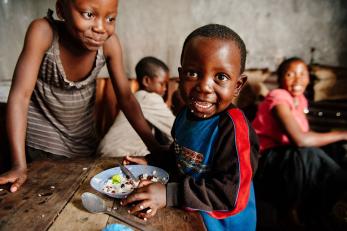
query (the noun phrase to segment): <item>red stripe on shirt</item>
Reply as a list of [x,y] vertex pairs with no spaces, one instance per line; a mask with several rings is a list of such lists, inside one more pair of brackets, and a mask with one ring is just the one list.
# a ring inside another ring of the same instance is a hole
[[249,198],[251,181],[252,177],[252,171],[250,157],[250,152],[249,129],[246,120],[242,112],[238,109],[229,109],[228,113],[234,124],[235,137],[235,141],[237,154],[239,161],[240,174],[238,195],[236,200],[235,207],[232,211],[223,212],[221,211],[217,211],[209,212],[209,215],[217,219],[223,219],[230,216],[234,215],[240,212],[245,209],[248,203]]

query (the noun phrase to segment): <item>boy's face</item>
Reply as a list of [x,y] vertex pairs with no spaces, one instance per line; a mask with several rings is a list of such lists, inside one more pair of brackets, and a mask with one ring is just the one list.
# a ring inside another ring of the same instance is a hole
[[208,118],[226,109],[231,103],[234,98],[237,97],[242,87],[248,78],[244,75],[240,75],[240,69],[241,61],[239,49],[233,41],[214,38],[196,37],[187,42],[182,59],[182,66],[179,70],[180,83],[180,87],[182,95],[191,112],[196,116],[200,118]]
[[116,0],[73,0],[75,1],[67,0],[58,0],[56,5],[58,14],[65,22],[68,31],[73,38],[82,44],[82,46],[89,50],[96,50],[103,45],[106,40],[114,33],[115,27],[115,21],[117,13],[118,1]]
[[158,94],[162,96],[166,93],[167,87],[169,80],[169,73],[164,70],[160,68],[156,71],[156,76],[152,77],[145,76],[143,79],[143,83],[145,90],[149,92],[153,92]]
[[283,74],[281,82],[281,88],[285,89],[293,96],[298,96],[304,94],[304,92],[309,82],[309,72],[307,67],[306,64],[301,61],[294,61],[289,64],[286,70]]

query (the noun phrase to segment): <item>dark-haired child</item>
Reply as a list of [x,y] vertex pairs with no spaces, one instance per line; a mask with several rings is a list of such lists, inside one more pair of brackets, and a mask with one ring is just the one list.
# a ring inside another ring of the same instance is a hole
[[[162,98],[167,91],[167,86],[169,79],[169,69],[165,63],[154,57],[149,56],[141,59],[137,64],[135,68],[137,80],[139,84],[139,90],[134,94],[140,106],[145,118],[149,123],[158,142],[163,145],[168,145],[172,143],[172,139],[170,133],[175,117]],[[149,153],[148,149],[144,143],[121,111],[117,116],[113,124],[101,142],[98,148],[98,152],[105,156],[124,156],[128,155],[137,156],[143,156]]]
[[307,222],[313,222],[317,224],[322,220],[318,217],[326,218],[333,202],[346,186],[347,180],[343,171],[337,163],[318,147],[338,141],[347,139],[347,131],[336,131],[325,133],[318,133],[309,130],[309,124],[305,112],[308,106],[304,93],[309,81],[309,69],[302,59],[294,57],[283,61],[277,69],[279,88],[271,91],[260,105],[254,121],[253,126],[259,138],[261,156],[258,171],[255,178],[256,191],[260,198],[267,200],[275,204],[281,217],[296,223]]
[[252,181],[257,163],[258,147],[257,137],[243,113],[232,104],[233,99],[237,97],[247,78],[244,74],[246,55],[246,49],[243,41],[236,33],[226,26],[215,24],[210,24],[194,30],[186,39],[183,46],[179,71],[180,84],[179,88],[187,106],[177,115],[172,131],[174,143],[171,147],[171,152],[164,155],[154,154],[147,155],[144,159],[133,157],[127,157],[123,162],[146,163],[162,167],[170,173],[170,182],[166,185],[142,181],[139,188],[122,201],[122,205],[138,202],[129,212],[138,213],[138,217],[147,218],[154,216],[158,209],[168,206],[175,206],[200,213],[208,230],[256,230],[256,213],[254,193]]
[[102,66],[107,65],[119,104],[130,122],[150,149],[158,148],[158,144],[154,138],[137,102],[130,90],[129,84],[123,69],[121,47],[115,31],[115,21],[117,14],[118,0],[57,0],[56,5],[57,15],[62,20],[54,20],[51,10],[46,18],[33,20],[27,31],[22,52],[19,57],[14,73],[13,79],[8,101],[7,116],[7,128],[12,158],[12,169],[0,176],[0,184],[12,183],[11,192],[16,191],[25,181],[27,177],[27,168],[26,155],[33,159],[42,158],[48,158],[53,159],[71,157],[82,157],[89,156],[95,153],[98,141],[95,128],[94,111],[96,84],[96,78]]

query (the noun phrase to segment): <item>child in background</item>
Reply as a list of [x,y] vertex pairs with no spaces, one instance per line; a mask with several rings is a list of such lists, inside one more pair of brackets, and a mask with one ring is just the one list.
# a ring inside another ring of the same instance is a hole
[[244,74],[246,55],[246,49],[243,41],[236,33],[226,26],[215,24],[210,24],[194,30],[186,39],[183,46],[179,71],[180,84],[179,88],[186,103],[185,107],[177,116],[172,131],[174,142],[169,153],[147,155],[145,159],[137,157],[125,157],[124,163],[150,164],[166,169],[170,175],[170,182],[166,185],[144,181],[140,182],[140,187],[122,201],[122,206],[136,202],[138,203],[130,209],[129,213],[138,213],[138,217],[147,218],[154,216],[158,209],[168,206],[176,206],[200,213],[208,230],[256,230],[256,214],[255,201],[252,180],[257,165],[258,147],[257,138],[252,128],[242,112],[232,104],[232,100],[237,97],[247,78]]
[[290,58],[280,65],[277,72],[280,89],[272,90],[260,104],[253,125],[255,130],[259,137],[261,156],[257,173],[255,179],[255,186],[258,197],[275,203],[281,217],[288,217],[292,222],[301,223],[300,218],[319,224],[322,218],[328,217],[327,211],[331,208],[332,202],[346,186],[347,181],[341,168],[319,147],[334,142],[347,139],[347,131],[336,131],[325,133],[317,133],[309,130],[309,124],[305,114],[308,104],[304,92],[309,82],[309,73],[307,65],[299,58]]
[[124,73],[120,43],[115,31],[115,21],[117,14],[118,0],[106,0],[102,1],[94,0],[57,0],[56,5],[57,14],[62,21],[54,20],[50,10],[47,18],[34,20],[30,25],[27,31],[23,49],[18,60],[14,73],[13,81],[8,101],[7,116],[7,127],[10,146],[12,154],[12,169],[0,176],[0,184],[12,183],[11,192],[16,191],[25,181],[27,177],[27,169],[26,154],[33,159],[42,157],[54,159],[68,157],[80,157],[89,156],[95,153],[98,141],[95,130],[94,113],[96,78],[102,66],[107,65],[119,104],[130,122],[150,149],[159,147],[155,140],[136,100],[130,90],[128,81]]
[[[139,61],[135,68],[139,89],[134,95],[139,103],[145,118],[149,123],[158,142],[163,145],[167,145],[171,144],[172,140],[170,132],[175,118],[174,116],[163,100],[163,96],[167,91],[167,86],[169,79],[169,70],[166,64],[154,57],[145,57]],[[149,152],[144,143],[132,127],[122,112],[120,112],[117,116],[114,123],[100,143],[98,148],[98,152],[105,156],[124,156],[128,155],[139,156],[143,156],[149,153]]]

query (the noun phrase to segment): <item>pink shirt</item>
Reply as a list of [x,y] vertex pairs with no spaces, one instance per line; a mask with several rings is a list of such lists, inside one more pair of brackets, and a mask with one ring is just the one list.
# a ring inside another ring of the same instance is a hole
[[289,93],[289,92],[283,89],[275,89],[270,92],[266,97],[263,102],[260,103],[256,116],[252,124],[259,138],[260,146],[260,152],[272,147],[291,144],[287,134],[281,126],[278,120],[274,116],[272,112],[273,107],[280,104],[288,105],[298,123],[301,127],[302,131],[305,132],[309,131],[309,126],[308,121],[304,112],[308,105],[307,101],[304,95],[300,96],[298,99],[298,104],[296,108],[294,105],[294,101],[293,97]]

